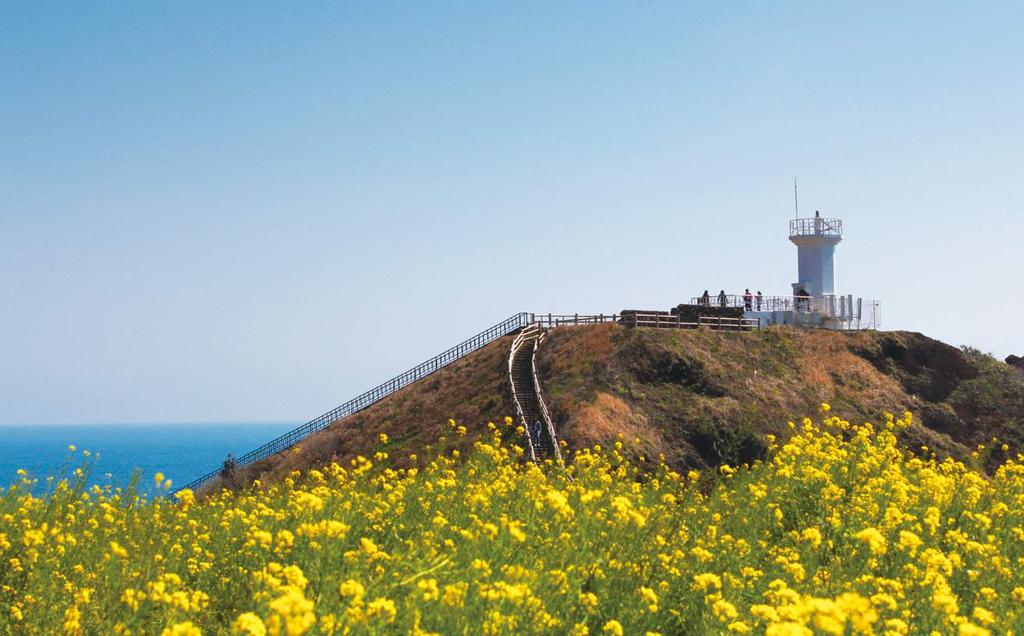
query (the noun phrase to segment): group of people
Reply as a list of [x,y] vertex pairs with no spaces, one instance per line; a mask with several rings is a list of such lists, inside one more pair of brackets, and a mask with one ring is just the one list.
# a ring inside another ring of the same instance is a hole
[[[750,290],[746,289],[742,297],[745,311],[753,311],[756,303],[756,310],[760,311],[762,307],[763,299],[762,291],[757,291],[756,295],[752,294]],[[723,307],[728,306],[728,297],[723,289],[717,296],[718,306]],[[699,304],[705,306],[710,306],[711,300],[708,290],[705,290],[699,300]]]

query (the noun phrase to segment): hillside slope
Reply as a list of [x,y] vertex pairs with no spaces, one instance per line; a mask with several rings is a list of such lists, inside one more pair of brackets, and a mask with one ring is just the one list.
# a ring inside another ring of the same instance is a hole
[[850,420],[877,421],[883,413],[910,410],[918,420],[904,435],[907,444],[962,457],[994,436],[1010,442],[1024,442],[1024,381],[1008,366],[976,351],[963,351],[913,332],[866,332],[844,333],[776,328],[758,332],[736,333],[708,331],[630,330],[610,325],[584,330],[553,331],[541,352],[540,369],[545,395],[564,438],[577,446],[599,443],[619,433],[628,439],[640,438],[642,452],[665,454],[673,465],[700,465],[747,461],[763,451],[765,433],[784,434],[789,421],[813,413],[825,401]]
[[[545,397],[561,437],[571,448],[614,441],[621,434],[640,455],[664,454],[672,466],[683,467],[745,462],[763,453],[765,433],[787,434],[787,422],[813,413],[825,401],[849,420],[877,421],[886,412],[914,412],[917,422],[903,434],[905,444],[959,457],[995,437],[1018,448],[1024,440],[1024,377],[1009,365],[972,350],[961,350],[913,332],[865,332],[845,333],[778,328],[744,333],[691,330],[628,329],[614,323],[553,329],[539,351],[538,366]],[[359,413],[339,421],[290,450],[238,471],[230,482],[276,479],[292,471],[375,452],[381,432],[389,435],[389,453],[399,463],[438,439],[450,417],[467,426],[467,434],[448,441],[467,448],[486,428],[486,423],[513,413],[505,370],[511,337],[506,337]]]

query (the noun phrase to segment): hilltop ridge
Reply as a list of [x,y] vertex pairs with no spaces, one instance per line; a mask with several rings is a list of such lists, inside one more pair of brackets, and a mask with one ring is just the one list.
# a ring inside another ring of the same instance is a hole
[[[1018,449],[1024,442],[1024,377],[1011,366],[973,349],[959,349],[914,332],[837,332],[779,327],[744,333],[698,330],[630,329],[615,323],[552,329],[538,352],[538,367],[542,388],[561,440],[571,449],[626,438],[637,455],[664,455],[672,467],[701,467],[749,461],[765,452],[765,434],[787,435],[788,422],[814,413],[822,402],[828,402],[848,420],[876,421],[886,413],[913,412],[916,422],[903,433],[903,444],[963,459],[976,447],[996,438]],[[448,442],[468,448],[486,429],[486,423],[514,413],[506,375],[511,336],[501,339],[308,438],[290,450],[237,470],[229,481],[239,485],[252,479],[275,480],[290,472],[372,453],[381,432],[389,436],[392,459],[400,464],[438,439],[450,417],[466,427],[466,434]]]

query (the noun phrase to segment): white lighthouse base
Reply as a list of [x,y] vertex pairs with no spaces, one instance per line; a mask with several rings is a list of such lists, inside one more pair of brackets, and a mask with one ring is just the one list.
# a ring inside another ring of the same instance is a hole
[[844,328],[843,323],[835,318],[826,316],[816,311],[777,310],[779,311],[749,311],[744,313],[744,318],[757,319],[761,328],[778,325],[784,325],[839,330]]

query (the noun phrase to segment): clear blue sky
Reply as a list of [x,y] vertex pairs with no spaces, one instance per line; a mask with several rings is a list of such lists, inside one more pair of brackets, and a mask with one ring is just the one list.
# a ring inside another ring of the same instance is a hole
[[800,177],[802,209],[844,218],[847,237],[836,254],[840,290],[882,300],[884,327],[920,331],[953,344],[970,344],[999,355],[1023,354],[1021,280],[1024,245],[1024,4],[1006,3],[466,3],[20,2],[0,6],[0,423],[269,420],[305,420],[517,311],[613,312],[623,308],[667,308],[708,288],[786,293],[796,273],[796,250],[786,239],[794,176]]

